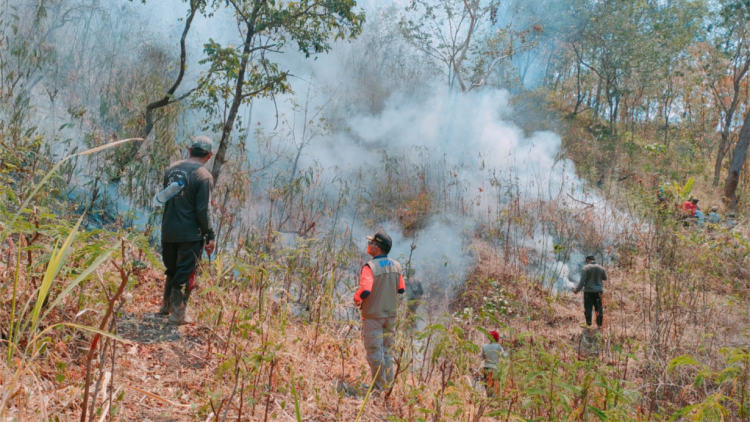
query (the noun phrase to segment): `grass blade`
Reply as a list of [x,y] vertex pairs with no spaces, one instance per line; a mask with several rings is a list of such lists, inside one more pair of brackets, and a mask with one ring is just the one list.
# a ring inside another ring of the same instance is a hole
[[79,227],[84,217],[85,213],[79,219],[60,249],[55,248],[52,254],[39,291],[36,304],[32,311],[31,318],[31,325],[32,329],[31,333],[35,332],[38,325],[40,312],[49,291],[54,280],[58,274],[70,249],[70,247],[77,233]]
[[298,395],[294,379],[294,374],[293,369],[291,363],[289,367],[290,372],[292,388],[292,392],[294,400],[295,409],[296,417],[297,422],[302,422],[301,413],[300,411]]
[[47,332],[59,326],[65,326],[95,333],[126,344],[130,343],[130,341],[109,332],[92,327],[73,323],[65,322],[54,324],[46,328],[34,337],[30,343],[34,343]]
[[359,412],[355,421],[355,422],[359,422],[367,402],[370,396],[372,390],[375,384],[375,380],[376,380],[380,370],[382,366],[382,364],[381,364],[375,374],[370,385]]
[[44,320],[52,309],[54,309],[61,301],[67,295],[82,281],[86,278],[97,268],[111,256],[112,254],[119,246],[107,251],[101,255],[83,272],[64,289],[48,307],[46,311],[40,320]]
[[18,289],[18,285],[19,277],[21,248],[19,246],[17,256],[15,272],[12,301],[12,306],[10,318],[10,323],[8,327],[8,337],[9,341],[8,346],[8,365],[10,366],[12,358],[13,353],[14,345],[13,341],[14,335],[13,327],[16,309]]

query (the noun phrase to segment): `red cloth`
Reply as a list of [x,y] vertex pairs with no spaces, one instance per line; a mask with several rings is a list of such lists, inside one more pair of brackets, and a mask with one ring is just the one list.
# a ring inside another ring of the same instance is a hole
[[683,202],[680,208],[683,213],[692,217],[695,216],[695,212],[697,211],[697,205],[688,200],[684,201],[686,202]]

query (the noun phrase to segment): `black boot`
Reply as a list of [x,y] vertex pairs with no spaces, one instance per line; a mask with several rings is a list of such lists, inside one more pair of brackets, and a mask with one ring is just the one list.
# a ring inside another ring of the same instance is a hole
[[172,276],[167,276],[166,280],[164,285],[163,298],[162,304],[157,314],[165,316],[171,314],[171,309],[170,298],[172,287]]

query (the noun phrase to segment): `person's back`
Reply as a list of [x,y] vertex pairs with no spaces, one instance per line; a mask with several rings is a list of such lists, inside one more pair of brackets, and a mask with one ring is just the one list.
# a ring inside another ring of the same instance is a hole
[[699,226],[705,226],[705,219],[706,221],[705,215],[700,210],[696,210],[695,215],[696,220],[696,224]]
[[587,263],[582,269],[580,283],[576,290],[577,291],[583,290],[585,292],[603,292],[603,280],[607,280],[607,275],[604,268],[594,262],[591,263]]
[[721,218],[717,212],[716,211],[712,211],[709,215],[708,218],[708,222],[711,224],[718,224],[721,222]]
[[207,210],[210,202],[210,192],[213,181],[211,174],[199,163],[184,160],[173,163],[164,174],[164,188],[175,181],[182,180],[184,185],[181,191],[164,204],[162,219],[162,240],[168,242],[192,242],[202,240],[205,234],[213,232]]
[[481,356],[484,361],[483,364],[483,368],[494,370],[496,370],[500,359],[504,355],[504,350],[502,346],[498,343],[489,343],[482,346]]
[[406,290],[407,300],[411,301],[412,300],[417,300],[421,299],[424,293],[423,287],[421,282],[417,278],[413,278],[406,283]]
[[681,204],[680,208],[680,212],[681,210],[685,216],[690,217],[694,216],[695,212],[698,208],[696,204],[689,200],[686,201]]
[[407,309],[408,313],[407,316],[413,319],[421,303],[424,292],[421,282],[417,278],[413,278],[405,283],[406,287],[406,291]]
[[581,272],[579,283],[574,290],[575,295],[582,290],[584,291],[584,312],[587,325],[591,326],[592,310],[596,309],[597,317],[597,325],[602,328],[603,320],[603,304],[602,300],[603,288],[603,281],[608,279],[605,269],[601,266],[597,264],[593,255],[586,256],[585,264]]

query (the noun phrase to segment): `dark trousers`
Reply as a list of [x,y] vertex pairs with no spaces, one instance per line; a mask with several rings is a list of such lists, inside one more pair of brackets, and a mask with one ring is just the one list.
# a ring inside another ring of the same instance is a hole
[[182,289],[185,285],[187,290],[192,290],[195,285],[195,270],[197,263],[200,259],[202,254],[204,244],[203,240],[192,242],[162,242],[162,252],[163,262],[166,268],[165,274],[167,275],[167,289],[176,288]]
[[584,303],[585,317],[587,325],[591,326],[592,322],[592,307],[597,311],[596,320],[597,326],[601,327],[603,323],[603,315],[602,296],[602,292],[584,292]]

